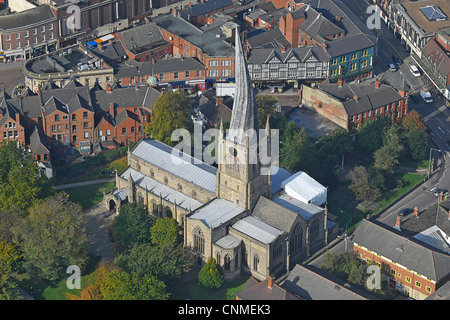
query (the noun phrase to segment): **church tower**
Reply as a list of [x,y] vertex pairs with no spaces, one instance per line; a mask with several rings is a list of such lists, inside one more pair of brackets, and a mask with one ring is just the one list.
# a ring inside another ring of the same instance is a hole
[[[238,30],[236,28],[235,53],[235,93],[230,126],[226,133],[221,122],[220,127],[220,133],[218,141],[218,164],[216,188],[216,198],[223,198],[233,202],[248,210],[252,210],[260,196],[271,198],[270,162],[266,168],[260,162],[260,139],[269,147],[270,143],[268,120],[262,136],[259,131],[259,122],[256,102]],[[270,148],[265,153],[270,156]]]

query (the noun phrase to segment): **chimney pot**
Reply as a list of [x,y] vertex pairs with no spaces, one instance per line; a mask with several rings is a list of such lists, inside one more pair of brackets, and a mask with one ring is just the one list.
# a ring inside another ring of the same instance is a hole
[[414,208],[414,215],[417,217],[419,217],[419,210],[417,206],[415,207]]
[[379,80],[377,77],[375,80],[375,88],[379,88],[380,86]]
[[343,83],[343,81],[341,77],[340,79],[339,77],[338,82],[339,87],[342,87]]
[[401,217],[398,215],[396,219],[396,226],[399,227],[401,226]]

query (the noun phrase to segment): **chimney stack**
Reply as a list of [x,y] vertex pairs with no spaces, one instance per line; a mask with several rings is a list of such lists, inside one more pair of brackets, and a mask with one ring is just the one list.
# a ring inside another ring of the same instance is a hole
[[115,110],[114,103],[110,103],[110,114],[113,119],[115,118]]
[[281,51],[282,53],[286,52],[286,48],[283,44],[281,47]]
[[417,206],[415,206],[414,209],[414,215],[417,217],[419,217],[419,210]]
[[110,84],[107,84],[107,90],[106,88],[107,93],[109,93],[113,90],[112,89]]
[[340,78],[339,77],[338,82],[339,87],[342,87],[343,85],[343,80],[344,79]]
[[375,88],[379,88],[380,86],[379,80],[377,77],[375,80]]
[[398,214],[397,216],[396,221],[396,225],[399,229],[401,225],[401,218]]
[[448,216],[448,220],[450,220],[450,211],[449,209]]
[[176,7],[172,9],[173,16],[176,17],[179,15],[178,7]]
[[442,202],[444,197],[443,191],[441,191],[439,195],[439,202]]
[[275,277],[272,273],[270,276],[269,274],[268,281],[268,288],[271,289],[273,285],[275,278]]

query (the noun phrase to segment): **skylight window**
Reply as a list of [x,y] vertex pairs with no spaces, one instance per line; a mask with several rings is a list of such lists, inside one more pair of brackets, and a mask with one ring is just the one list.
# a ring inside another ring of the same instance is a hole
[[448,18],[447,17],[439,7],[435,5],[431,5],[424,7],[420,8],[421,11],[429,21],[444,21]]

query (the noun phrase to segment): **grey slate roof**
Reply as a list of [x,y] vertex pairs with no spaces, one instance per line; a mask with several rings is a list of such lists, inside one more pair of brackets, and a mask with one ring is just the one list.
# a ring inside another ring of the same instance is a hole
[[0,29],[4,30],[23,27],[37,23],[40,23],[46,20],[51,19],[55,17],[51,9],[48,5],[42,5],[34,8],[23,11],[18,13],[14,13],[9,15],[0,16]]
[[[366,82],[359,83],[355,82],[349,83],[344,83],[341,88],[337,83],[331,83],[327,80],[326,80],[317,86],[317,88],[333,96],[342,102],[349,116],[358,114],[362,112],[388,105],[402,99],[402,97],[392,86],[381,84],[379,88],[375,88],[374,83]],[[360,99],[358,101],[354,100],[354,96],[356,96]]]
[[296,219],[298,215],[295,211],[290,210],[283,206],[273,201],[261,196],[255,206],[251,215],[257,218],[275,228],[283,232],[287,233],[291,230]]
[[234,57],[234,50],[231,45],[220,38],[217,38],[215,32],[204,32],[181,17],[175,17],[170,14],[153,18],[152,21],[156,23],[160,27],[172,33],[197,46],[210,56],[230,57]]
[[[348,53],[364,49],[376,45],[376,37],[372,30],[368,29],[367,25],[347,6],[347,4],[340,0],[329,0],[325,1],[317,0],[311,0],[306,2],[325,18],[332,22],[339,28],[345,31],[345,37],[325,41],[328,47],[327,51],[330,53],[331,57],[336,57]],[[321,31],[325,34],[329,33],[334,27],[330,27],[329,23],[326,23],[327,26]],[[335,17],[340,17],[342,18],[338,24],[333,22]]]
[[203,203],[197,200],[186,195],[181,192],[170,187],[129,167],[121,176],[123,178],[128,180],[130,174],[135,184],[147,190],[157,196],[161,195],[162,199],[166,200],[171,203],[188,210],[193,210],[201,206]]
[[143,140],[133,149],[132,154],[170,173],[211,192],[215,193],[216,189],[216,168],[203,162],[197,163],[199,161],[184,153],[182,154],[177,150],[161,142],[151,139]]
[[278,28],[273,28],[266,31],[259,29],[254,32],[248,34],[247,42],[251,48],[273,48],[280,47],[283,45],[290,48],[290,44],[285,37]]
[[371,296],[364,292],[345,283],[341,280],[326,273],[312,266],[303,266],[297,264],[292,270],[282,285],[283,288],[306,300],[362,300],[375,299]]
[[245,212],[245,209],[236,204],[235,203],[225,199],[215,199],[203,206],[197,209],[190,217],[190,219],[195,220],[201,220],[207,227],[212,228],[216,228]]
[[142,52],[155,48],[159,47],[168,43],[169,42],[165,41],[158,27],[154,22],[150,22],[136,27],[130,28],[119,33],[122,35],[123,42],[126,48],[130,51],[136,54]]
[[111,103],[117,106],[125,108],[128,107],[134,107],[143,106],[151,108],[161,93],[157,90],[151,87],[147,86],[141,86],[137,89],[134,87],[117,88],[112,90],[109,92],[106,90],[96,90],[91,92],[92,98],[92,102],[94,109],[109,110]]
[[424,244],[410,238],[405,237],[399,232],[392,228],[386,227],[378,223],[366,220],[362,220],[352,236],[352,241],[399,264],[433,280],[439,282],[450,274],[450,255],[445,254],[429,247]]
[[45,138],[39,130],[37,126],[35,126],[29,138],[32,152],[36,155],[41,154],[50,154]]

